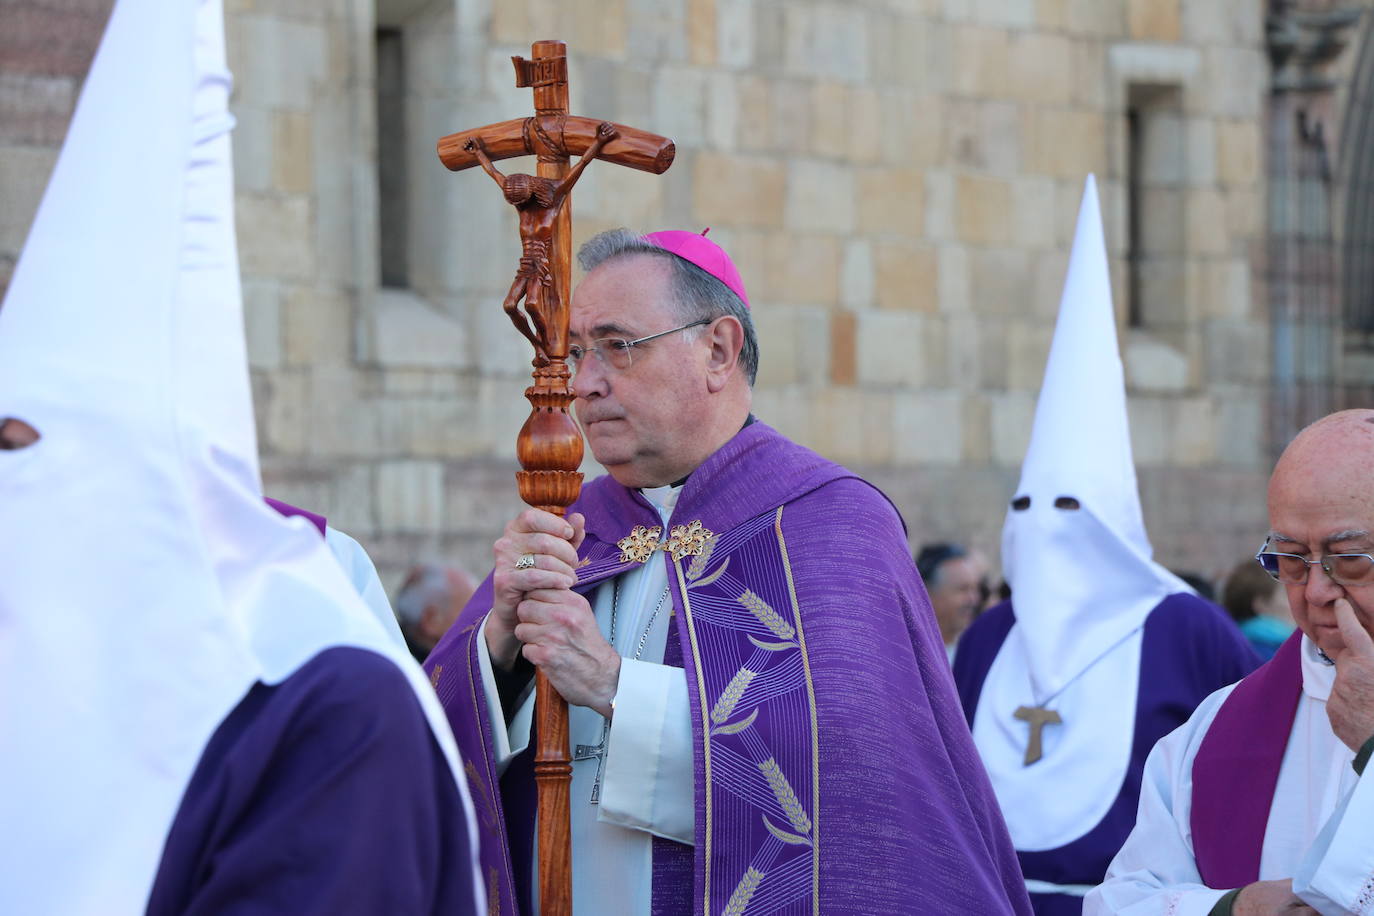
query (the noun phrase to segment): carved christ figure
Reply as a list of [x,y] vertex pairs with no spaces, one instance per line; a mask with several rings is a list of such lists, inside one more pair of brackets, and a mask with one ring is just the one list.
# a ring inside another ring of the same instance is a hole
[[[502,189],[506,200],[518,209],[522,254],[514,281],[503,303],[503,308],[517,329],[535,346],[537,367],[549,363],[547,328],[556,325],[557,312],[566,306],[561,301],[550,267],[552,235],[555,223],[568,195],[585,168],[618,133],[611,123],[603,121],[598,127],[595,139],[575,165],[559,181],[527,174],[504,175],[493,164],[479,138],[470,139],[463,147],[475,154],[483,168]],[[524,313],[518,308],[523,298]]]

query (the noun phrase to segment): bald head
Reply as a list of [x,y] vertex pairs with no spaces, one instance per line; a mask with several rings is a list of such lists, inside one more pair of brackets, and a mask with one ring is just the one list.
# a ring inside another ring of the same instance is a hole
[[[1374,410],[1349,410],[1330,415],[1304,429],[1283,452],[1269,481],[1268,502],[1271,529],[1268,549],[1315,559],[1329,554],[1350,553],[1374,554]],[[1294,618],[1306,634],[1334,659],[1345,646],[1335,625],[1334,601],[1347,597],[1367,631],[1374,622],[1374,585],[1338,585],[1318,567],[1312,566],[1305,584],[1285,584]]]
[[1340,479],[1353,485],[1352,491],[1367,490],[1374,464],[1374,410],[1360,409],[1343,411],[1326,416],[1302,430],[1284,451],[1275,468],[1271,481],[1288,485]]

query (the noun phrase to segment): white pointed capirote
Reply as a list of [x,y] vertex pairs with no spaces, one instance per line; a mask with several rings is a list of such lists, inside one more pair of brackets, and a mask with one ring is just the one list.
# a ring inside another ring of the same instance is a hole
[[[364,607],[312,527],[282,518],[262,504],[244,345],[234,234],[229,95],[220,1],[117,0],[70,130],[0,313],[0,419],[17,417],[37,429],[42,439],[24,450],[0,451],[0,756],[9,790],[0,794],[0,913],[133,913],[143,909],[180,799],[210,734],[255,682],[277,683],[326,647],[356,645],[393,659],[413,685],[466,803],[466,784],[446,720],[424,675]],[[468,833],[477,836],[468,804]]]
[[[1090,175],[1086,184],[1062,299],[1020,482],[1004,526],[1003,560],[1027,654],[1036,703],[1046,701],[1115,644],[1142,625],[1145,617],[1167,594],[1190,589],[1152,559],[1152,549],[1143,522],[1131,445],[1124,380],[1096,184]],[[1056,507],[1060,497],[1072,497],[1080,506],[1077,510]]]
[[[1018,850],[1056,849],[1096,826],[1118,794],[1129,763],[1138,680],[1140,635],[1145,619],[1166,595],[1190,589],[1154,561],[1142,518],[1131,448],[1124,381],[1097,190],[1092,175],[1086,183],[1060,308],[1021,478],[1004,524],[1002,556],[1017,621],[986,678],[973,730]],[[1043,732],[1044,758],[1030,767],[1023,764],[1029,726],[1012,715],[1022,705],[1055,709],[1074,728],[1049,726]],[[1040,798],[1047,786],[1074,787],[1047,807]],[[1074,700],[1060,695],[1066,686],[1100,681],[1093,689],[1073,691]]]

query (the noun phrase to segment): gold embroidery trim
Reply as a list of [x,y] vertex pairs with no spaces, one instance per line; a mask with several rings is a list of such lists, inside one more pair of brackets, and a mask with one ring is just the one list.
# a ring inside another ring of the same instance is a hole
[[[475,721],[482,722],[479,698],[485,695],[475,680],[481,676],[478,672],[479,666],[475,663],[467,665],[469,676],[469,691],[472,699]],[[468,629],[467,644],[465,650],[469,659],[474,656],[476,636],[480,631],[480,626],[473,626]],[[511,859],[508,842],[501,842],[503,862],[507,874],[514,874],[513,863]],[[477,732],[481,746],[483,760],[491,761],[491,754],[487,747],[486,729],[478,727]],[[490,879],[498,878],[496,870],[491,868]],[[488,895],[488,908],[490,914],[492,895]],[[494,798],[490,809],[494,816],[495,810]],[[499,889],[496,898],[498,908],[500,899]],[[486,784],[482,783],[482,789],[486,792]]]
[[442,665],[436,665],[432,671],[429,678],[432,688],[437,691],[438,686],[443,667]]
[[819,876],[820,872],[819,824],[820,778],[818,720],[813,676],[811,671],[799,604],[797,599],[795,583],[782,527],[784,507],[779,507],[775,516],[775,530],[784,566],[805,676],[811,722],[812,786],[812,804],[813,820],[811,833],[813,862],[812,875],[812,903],[814,916],[820,916]]
[[704,784],[704,859],[705,863],[703,881],[704,912],[709,913],[711,909],[713,808],[712,801],[712,750],[710,737],[711,733],[700,647],[691,602],[681,564],[676,562],[673,567],[678,581],[689,638],[698,692],[698,708],[702,716]]

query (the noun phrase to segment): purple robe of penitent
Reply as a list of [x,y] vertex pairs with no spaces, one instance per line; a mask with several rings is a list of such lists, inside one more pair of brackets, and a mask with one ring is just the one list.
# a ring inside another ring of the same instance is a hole
[[[958,705],[940,637],[895,509],[877,489],[760,423],[752,423],[713,455],[687,479],[668,525],[666,549],[652,551],[646,561],[666,563],[675,613],[663,663],[683,666],[694,725],[695,846],[654,840],[654,914],[713,914],[751,910],[785,913],[1028,913],[1029,907],[1014,852]],[[499,776],[491,756],[493,736],[478,666],[479,628],[492,602],[490,575],[426,662],[469,768],[470,786],[484,836],[481,855],[494,913],[528,913],[535,791],[527,752]],[[587,517],[577,589],[586,594],[641,562],[616,545],[634,531],[661,525],[656,512],[642,496],[605,476],[587,485],[571,510]]]
[[[1188,720],[1196,706],[1213,691],[1242,678],[1260,663],[1236,627],[1218,607],[1190,593],[1176,593],[1165,598],[1145,619],[1141,648],[1141,662],[1130,760],[1119,793],[1099,823],[1084,825],[1084,834],[1056,849],[1017,852],[1025,877],[1061,886],[1089,887],[1102,883],[1107,867],[1134,827],[1145,759],[1157,741]],[[972,725],[986,677],[1015,622],[1014,598],[983,613],[960,639],[954,665],[955,678],[968,722]],[[1031,893],[1037,916],[1066,916],[1082,912],[1083,896],[1060,893]],[[1045,785],[1046,798],[1073,787]]]
[[408,681],[392,660],[363,649],[339,646],[320,653],[277,685],[257,683],[221,723],[204,750],[170,829],[147,909],[148,916],[189,916],[250,913],[266,916],[364,916],[386,913],[444,916],[476,916],[469,862],[472,838],[467,835],[463,807],[450,770]]
[[[252,912],[258,914],[352,914],[397,913],[460,916],[475,914],[468,869],[471,846],[451,772],[408,682],[391,661],[363,649],[338,647],[321,652],[278,685],[256,684],[218,727],[201,756],[169,833],[147,910],[149,916]],[[264,500],[281,515],[306,517],[324,537],[326,518],[272,498]]]

